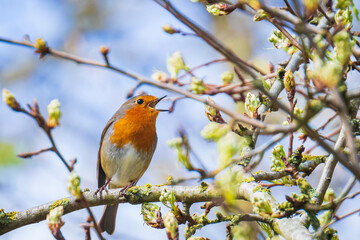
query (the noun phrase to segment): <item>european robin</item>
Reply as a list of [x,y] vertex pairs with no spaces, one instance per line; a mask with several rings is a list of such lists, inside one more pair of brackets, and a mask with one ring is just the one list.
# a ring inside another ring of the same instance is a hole
[[[158,98],[148,95],[141,95],[132,98],[125,102],[107,123],[102,133],[99,147],[97,167],[98,191],[103,191],[108,184],[109,189],[119,188],[123,188],[123,191],[136,184],[147,169],[150,163],[157,144],[156,121],[159,112],[168,110],[155,109],[156,104],[161,101],[164,97]],[[104,212],[99,224],[101,229],[110,234],[114,233],[116,216],[118,205],[109,205],[105,206]]]

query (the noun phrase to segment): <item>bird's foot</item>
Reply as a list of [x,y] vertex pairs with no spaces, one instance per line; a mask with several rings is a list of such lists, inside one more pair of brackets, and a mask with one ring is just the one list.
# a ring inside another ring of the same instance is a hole
[[102,192],[105,190],[107,193],[107,189],[106,188],[109,183],[110,183],[111,179],[110,177],[103,186],[99,188],[95,191],[95,195],[97,195],[97,193],[100,193],[100,199],[102,196]]
[[126,195],[125,194],[127,191],[129,189],[134,186],[135,186],[137,181],[133,182],[132,182],[124,187],[124,188],[120,190],[120,196]]

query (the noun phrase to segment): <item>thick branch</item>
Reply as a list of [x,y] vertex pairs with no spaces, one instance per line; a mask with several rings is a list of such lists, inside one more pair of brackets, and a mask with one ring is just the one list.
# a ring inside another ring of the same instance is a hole
[[[222,196],[212,187],[208,187],[207,191],[202,191],[201,187],[186,187],[178,186],[174,187],[170,186],[147,188],[149,187],[139,187],[137,186],[130,189],[128,193],[123,197],[119,198],[119,190],[108,190],[108,192],[103,192],[102,197],[94,194],[94,191],[88,192],[84,192],[84,196],[90,207],[102,205],[127,202],[133,204],[139,204],[147,202],[159,202],[159,197],[164,189],[175,194],[177,200],[183,202],[200,202],[209,201],[215,198],[218,198]],[[64,214],[66,214],[85,208],[83,204],[75,199],[77,198],[71,196],[69,197],[35,207],[22,211],[16,213],[16,218],[14,221],[4,225],[0,225],[0,235],[20,227],[39,222],[46,219],[46,216],[49,212],[49,210],[62,204],[64,208]]]
[[[149,202],[159,202],[162,191],[173,192],[178,202],[190,203],[210,201],[221,197],[221,193],[210,185],[205,191],[203,187],[193,186],[162,186],[152,187],[146,186],[138,186],[131,188],[124,196],[120,197],[119,190],[110,190],[104,193],[102,197],[95,195],[93,191],[84,193],[84,195],[90,207],[95,206],[118,203],[123,203],[127,202],[133,204],[139,204]],[[0,225],[0,235],[4,234],[12,230],[31,224],[45,220],[49,210],[60,205],[64,206],[64,215],[85,207],[73,197],[69,197],[35,207],[16,213],[15,219],[6,224]],[[310,234],[306,228],[298,220],[286,219],[274,219],[274,223],[279,233],[285,237],[293,235],[293,239],[307,239]],[[263,199],[271,204],[275,208],[279,205],[270,194],[254,190],[258,185],[255,183],[241,183],[238,188],[236,198],[246,200],[252,202],[256,199]],[[291,223],[295,228],[291,229],[283,221]]]

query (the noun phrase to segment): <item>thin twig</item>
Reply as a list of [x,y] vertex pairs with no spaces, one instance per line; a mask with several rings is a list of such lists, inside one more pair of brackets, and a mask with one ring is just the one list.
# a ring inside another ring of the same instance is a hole
[[296,14],[287,0],[284,0],[285,3],[287,7],[287,10],[292,14],[296,16]]
[[196,70],[205,66],[208,66],[215,63],[224,62],[228,60],[225,58],[221,58],[223,59],[216,59],[202,64],[192,68],[190,70],[176,78],[176,80],[179,80],[187,75],[192,73]]
[[[231,117],[235,120],[254,126],[258,128],[262,129],[262,133],[274,134],[275,133],[285,131],[285,132],[290,131],[296,130],[296,125],[289,126],[275,125],[267,124],[252,118],[237,113],[207,100],[196,94],[173,85],[174,84],[163,83],[159,81],[154,81],[135,74],[110,65],[110,66],[100,62],[94,61],[90,59],[80,57],[70,54],[49,48],[48,50],[51,55],[75,62],[77,63],[105,68],[113,70],[138,81],[139,83],[152,85],[159,88],[169,90],[178,93],[187,97],[211,106],[225,113]],[[0,38],[0,41],[28,47],[35,48],[34,43],[27,41],[19,41]]]
[[[329,133],[326,137],[328,138],[326,139],[329,139],[339,133],[341,129],[341,127],[340,127],[336,129],[335,129]],[[317,147],[320,145],[316,143],[315,145],[310,148],[304,153],[308,154],[312,153],[310,152],[312,151]]]
[[322,125],[318,128],[317,127],[316,131],[322,130],[334,119],[335,119],[338,114],[339,113],[336,113],[331,117]]
[[210,34],[200,28],[190,20],[174,8],[172,4],[168,1],[164,0],[153,0],[157,3],[172,14],[179,20],[189,27],[191,29],[200,37],[216,50],[224,56],[231,62],[232,62],[246,73],[250,75],[254,80],[256,77],[255,73],[250,69],[252,69],[261,74],[266,75],[262,71],[253,65],[247,62],[240,58],[231,51],[223,46],[223,44],[219,42]]
[[210,178],[211,177],[218,175],[217,174],[226,168],[230,166],[234,163],[239,162],[246,159],[262,153],[274,144],[281,140],[282,139],[287,135],[283,133],[276,134],[278,135],[273,136],[271,140],[256,148],[248,152],[244,153],[239,157],[234,158],[227,164],[215,170],[208,174]]
[[360,209],[356,209],[358,210],[355,210],[349,213],[339,217],[338,216],[334,217],[336,218],[336,220],[332,222],[327,226],[329,226],[336,222],[352,215],[356,213],[360,212]]
[[33,152],[19,153],[17,156],[21,158],[31,158],[31,157],[39,154],[45,152],[49,151],[53,151],[53,147],[51,147],[49,148],[43,149]]

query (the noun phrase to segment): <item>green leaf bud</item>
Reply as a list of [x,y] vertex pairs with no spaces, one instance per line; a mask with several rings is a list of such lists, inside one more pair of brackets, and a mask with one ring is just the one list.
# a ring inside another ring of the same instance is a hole
[[60,123],[59,122],[61,115],[60,107],[60,103],[58,99],[55,99],[51,101],[47,107],[48,113],[48,120],[47,122],[48,126],[52,128],[52,127],[59,126]]
[[268,18],[269,16],[270,18],[270,15],[262,9],[261,9],[257,10],[257,11],[253,18],[253,21],[261,21]]
[[333,39],[334,40],[336,56],[337,60],[343,65],[348,64],[350,57],[352,53],[352,49],[355,43],[356,42],[351,42],[351,38],[349,34],[346,30],[342,30],[335,35]]
[[68,179],[68,183],[67,185],[69,193],[71,194],[79,200],[82,196],[80,186],[80,178],[75,171],[72,171],[69,175]]
[[326,202],[330,202],[335,200],[336,199],[336,195],[333,189],[332,188],[328,188],[326,191],[324,198],[325,203]]
[[3,100],[9,107],[15,111],[20,111],[21,109],[20,105],[19,104],[16,100],[12,93],[8,90],[6,89],[4,89],[2,90]]
[[46,42],[41,38],[37,38],[39,39],[36,39],[34,47],[38,50],[41,51],[45,50],[47,47]]
[[[264,197],[260,197],[256,196],[253,201],[252,204],[253,202],[254,209],[259,215],[267,217],[267,216],[271,215],[273,211],[271,206],[268,200]],[[261,193],[264,194],[268,194],[266,193]]]
[[216,123],[217,122],[210,122],[209,124],[205,126],[203,130],[201,131],[201,135],[204,139],[208,140],[212,140],[216,141],[226,134],[230,131],[230,127],[228,125]]
[[195,77],[192,77],[191,79],[190,86],[190,90],[197,94],[203,94],[207,89],[207,87],[205,86],[203,81],[202,80]]
[[178,206],[174,204],[176,204],[176,198],[173,192],[169,192],[165,189],[163,189],[161,193],[161,195],[159,199],[166,207],[170,208],[175,215],[179,215]]
[[294,114],[297,118],[301,118],[303,113],[303,110],[300,108],[299,108],[298,104],[296,104],[294,110]]
[[143,219],[147,225],[151,226],[155,226],[157,223],[157,211],[161,210],[160,209],[156,204],[148,203],[143,203],[142,206],[142,210],[141,210],[143,217]]
[[49,214],[47,216],[47,222],[50,223],[54,224],[60,222],[61,222],[61,218],[63,215],[63,210],[64,210],[62,205],[59,206],[50,210]]
[[224,86],[225,85],[232,83],[234,78],[234,73],[233,73],[229,71],[225,71],[227,72],[223,72],[221,75],[221,78],[223,82]]
[[279,206],[278,208],[282,211],[289,212],[290,212],[294,211],[294,207],[293,207],[292,203],[285,201],[287,202],[282,202]]
[[172,212],[168,212],[163,219],[165,228],[166,228],[167,235],[171,237],[168,239],[177,239],[178,233],[178,222],[175,216]]
[[[207,117],[211,122],[224,123],[225,123],[224,119],[223,119],[219,110],[209,105],[205,105],[205,113]],[[215,103],[209,96],[208,98],[208,102],[213,103]]]
[[282,145],[280,144],[278,144],[273,148],[272,153],[272,163],[270,166],[271,170],[274,171],[279,171],[285,168],[285,166],[283,162],[282,158],[285,157],[285,153]]
[[[60,229],[64,224],[61,217],[62,217],[63,213],[63,206],[61,205],[51,210],[50,211],[46,218],[47,220],[48,226],[53,236],[62,236]],[[59,239],[61,239],[60,237]]]
[[177,51],[173,53],[171,57],[168,58],[167,64],[167,68],[171,76],[171,78],[175,79],[179,71],[183,69],[183,70],[188,71],[189,69],[185,64],[185,63],[180,52],[178,51]]
[[310,195],[312,189],[313,189],[311,185],[305,180],[307,179],[301,178],[296,180],[296,184],[297,184],[299,188],[301,193],[303,194]]
[[46,43],[42,38],[37,38],[35,42],[34,47],[36,49],[35,52],[40,54],[40,58],[42,58],[49,52],[49,48]]
[[163,29],[166,33],[173,34],[177,33],[178,31],[174,29],[171,25],[167,24],[166,24],[162,26]]
[[181,137],[177,137],[167,141],[167,144],[172,148],[181,147],[183,143],[183,139]]
[[[215,108],[209,105],[206,105],[205,108],[205,112],[207,116],[210,121],[214,121],[214,117],[219,113],[219,112],[220,111]],[[216,103],[209,97],[208,96],[208,101],[212,103]]]
[[215,3],[217,4],[208,5],[206,6],[206,10],[211,14],[215,16],[223,16],[227,15],[232,12],[230,11],[225,11],[230,7],[226,4],[220,3]]
[[317,56],[314,60],[314,70],[308,70],[307,73],[309,77],[313,80],[314,84],[317,88],[333,88],[337,86],[342,77],[342,71],[343,67],[341,63],[340,62],[336,60],[323,61],[319,58]]
[[348,30],[349,29],[352,27],[353,20],[353,16],[349,8],[345,9],[347,10],[338,10],[335,15],[335,21],[336,23],[341,25],[346,29]]
[[257,112],[257,109],[260,107],[261,103],[259,99],[255,95],[250,92],[248,92],[245,103],[245,111],[248,116],[252,118],[254,118]]
[[268,91],[272,88],[271,87],[267,81],[263,78],[261,78],[263,85],[264,89],[267,91]]
[[284,85],[287,92],[291,92],[295,86],[295,78],[291,70],[291,69],[289,70],[285,73],[283,81],[284,81]]
[[[268,40],[272,43],[273,43],[274,47],[279,49],[283,49],[291,55],[296,52],[297,52],[298,49],[296,47],[292,46],[290,41],[283,35],[281,31],[277,30],[274,30],[271,34]],[[296,38],[295,36],[292,37]]]

